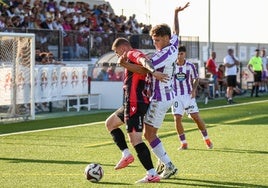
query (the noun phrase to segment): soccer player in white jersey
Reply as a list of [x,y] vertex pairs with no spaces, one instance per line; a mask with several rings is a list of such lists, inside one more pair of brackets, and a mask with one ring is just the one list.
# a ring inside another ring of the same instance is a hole
[[173,103],[174,99],[174,93],[172,85],[173,83],[173,79],[174,67],[177,59],[179,39],[178,40],[179,30],[179,24],[178,13],[183,10],[189,6],[189,2],[183,7],[176,7],[174,17],[174,28],[173,35],[171,35],[171,30],[168,25],[164,24],[157,25],[152,28],[150,32],[154,45],[157,51],[155,53],[152,57],[153,64],[155,69],[169,75],[170,79],[168,82],[161,82],[153,78],[152,79],[152,92],[151,101],[144,120],[145,126],[144,135],[146,139],[149,143],[152,148],[152,150],[159,160],[159,168],[164,163],[164,168],[160,170],[158,167],[158,172],[161,178],[166,179],[173,175],[177,175],[178,169],[174,165],[166,152],[160,139],[157,135],[158,130],[163,122],[166,113]]
[[198,85],[199,85],[199,77],[196,68],[194,64],[186,60],[186,46],[180,46],[179,49],[178,59],[175,67],[174,82],[175,97],[175,101],[172,107],[172,112],[174,116],[175,125],[181,145],[179,148],[180,150],[187,149],[188,145],[185,137],[184,130],[182,123],[182,118],[185,112],[197,125],[202,135],[206,145],[208,149],[212,149],[213,145],[211,141],[208,136],[207,130],[204,122],[200,116],[198,107],[195,99]]

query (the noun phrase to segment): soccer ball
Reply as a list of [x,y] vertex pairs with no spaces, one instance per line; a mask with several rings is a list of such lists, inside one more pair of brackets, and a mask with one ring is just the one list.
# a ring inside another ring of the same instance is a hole
[[92,163],[88,165],[87,165],[84,172],[86,179],[90,181],[91,182],[97,182],[101,180],[104,174],[104,173],[103,169],[101,165],[97,163]]

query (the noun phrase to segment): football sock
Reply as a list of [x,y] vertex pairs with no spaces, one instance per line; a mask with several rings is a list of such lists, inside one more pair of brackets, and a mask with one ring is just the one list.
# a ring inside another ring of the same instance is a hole
[[185,134],[181,134],[180,136],[179,134],[179,138],[181,142],[182,143],[187,143],[186,140]]
[[155,139],[155,140],[150,143],[150,144],[152,148],[152,150],[159,160],[165,164],[168,164],[170,161],[171,163],[171,161],[164,148],[160,139],[158,138]]
[[147,174],[153,175],[153,176],[157,175],[157,174],[154,168],[153,168],[149,170],[147,170]]
[[122,152],[122,156],[125,157],[131,154],[128,148],[124,149]]
[[134,147],[137,153],[137,155],[140,161],[146,170],[148,171],[154,168],[153,165],[149,149],[148,148],[144,142],[143,142],[139,144],[138,144],[135,146]]
[[121,129],[119,128],[112,130],[111,133],[112,136],[114,141],[121,151],[123,151],[128,148],[126,141],[125,136]]
[[202,132],[201,130],[202,135],[205,140],[209,138],[208,135],[207,130],[203,130]]

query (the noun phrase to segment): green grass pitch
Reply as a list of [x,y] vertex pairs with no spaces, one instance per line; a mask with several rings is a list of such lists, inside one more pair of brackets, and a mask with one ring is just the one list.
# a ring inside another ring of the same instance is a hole
[[[200,133],[191,119],[184,117],[183,121],[189,146],[189,150],[181,151],[177,150],[179,143],[175,130],[172,115],[168,113],[162,126],[159,131],[159,135],[170,157],[179,170],[178,176],[163,180],[159,183],[136,185],[135,181],[145,176],[145,171],[136,156],[134,162],[127,168],[115,171],[114,167],[120,158],[121,153],[114,144],[110,135],[104,127],[104,120],[109,116],[109,112],[43,120],[39,120],[17,123],[0,125],[0,187],[5,188],[40,188],[44,187],[59,188],[115,187],[212,187],[253,187],[260,188],[268,187],[268,149],[267,145],[268,125],[268,95],[257,98],[242,97],[236,99],[237,105],[226,105],[226,100],[218,100],[210,101],[208,105],[199,104],[200,114],[206,123],[209,135],[214,144],[214,149],[210,150],[206,149]],[[86,180],[83,173],[86,165],[92,162],[100,163],[104,170],[104,177],[99,183],[92,183]],[[132,146],[128,143],[132,153],[137,156]],[[156,158],[152,152],[152,159],[156,164]],[[125,133],[125,126],[121,128]]]

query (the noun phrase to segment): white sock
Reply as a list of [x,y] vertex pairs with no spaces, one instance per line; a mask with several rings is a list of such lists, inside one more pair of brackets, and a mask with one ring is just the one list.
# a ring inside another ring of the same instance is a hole
[[153,168],[149,170],[148,169],[147,174],[154,176],[157,174],[154,168]]
[[160,143],[159,143],[159,144],[152,149],[154,153],[160,161],[164,163],[165,165],[169,163],[170,161],[171,163],[171,161],[164,148],[161,141]]
[[131,154],[128,148],[126,150],[125,148],[122,152],[122,156],[125,157],[126,157]]

